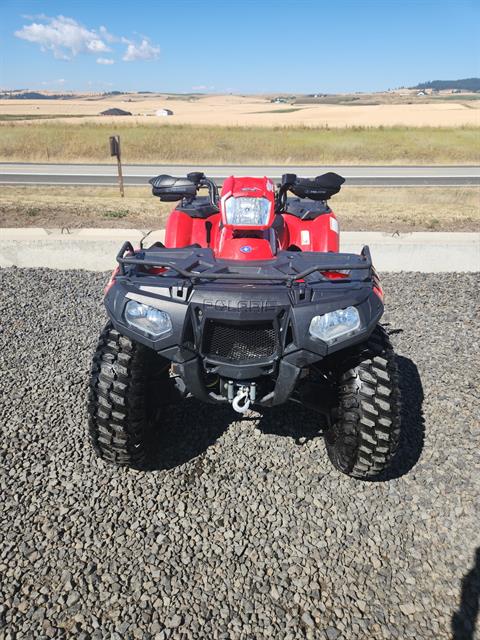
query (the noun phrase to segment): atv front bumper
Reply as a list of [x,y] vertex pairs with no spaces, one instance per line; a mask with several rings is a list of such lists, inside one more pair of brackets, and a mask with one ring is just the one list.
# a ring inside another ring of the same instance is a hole
[[[131,273],[116,278],[105,299],[106,308],[113,324],[119,332],[155,350],[158,354],[174,363],[174,371],[183,381],[187,390],[195,396],[205,401],[225,401],[225,397],[214,392],[209,387],[208,382],[213,376],[241,384],[268,377],[273,382],[268,393],[259,396],[256,401],[260,405],[281,404],[288,399],[305,369],[332,353],[366,340],[378,322],[383,312],[383,303],[375,292],[371,278],[335,282],[325,279],[312,283],[306,282],[290,287],[281,282],[271,281],[267,283],[230,282],[219,280],[195,283],[180,278]],[[309,334],[312,317],[352,305],[357,308],[361,319],[361,328],[355,335],[330,346]],[[125,306],[130,299],[161,310],[169,314],[172,324],[171,332],[155,340],[129,325],[125,318]]]

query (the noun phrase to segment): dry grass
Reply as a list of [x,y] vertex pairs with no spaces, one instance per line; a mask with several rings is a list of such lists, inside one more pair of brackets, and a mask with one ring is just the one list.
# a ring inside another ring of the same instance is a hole
[[338,216],[342,227],[347,230],[410,231],[480,231],[480,187],[455,188],[421,187],[387,188],[349,187],[344,189],[335,197],[332,205]]
[[[64,227],[109,227],[151,229],[163,228],[166,218],[173,205],[162,203],[150,195],[150,190],[146,187],[127,188],[125,199],[120,198],[116,187],[90,187],[2,186],[0,193],[0,227],[30,226],[55,228]],[[336,212],[343,230],[416,231],[424,230],[437,231],[480,231],[480,189],[475,187],[465,188],[377,188],[347,187],[332,199],[331,205]]]
[[108,137],[114,133],[121,135],[124,162],[137,163],[169,163],[182,162],[192,164],[252,163],[265,164],[456,164],[477,163],[480,159],[480,128],[467,127],[451,128],[407,128],[403,127],[381,128],[350,128],[338,129],[299,127],[228,127],[183,125],[161,126],[146,124],[71,122],[31,121],[27,123],[0,123],[0,161],[67,162],[109,162]]
[[172,206],[168,203],[162,203],[152,196],[149,187],[126,187],[126,197],[121,199],[117,187],[37,186],[2,186],[0,190],[0,227],[19,227],[23,226],[46,227],[122,227],[161,228]]

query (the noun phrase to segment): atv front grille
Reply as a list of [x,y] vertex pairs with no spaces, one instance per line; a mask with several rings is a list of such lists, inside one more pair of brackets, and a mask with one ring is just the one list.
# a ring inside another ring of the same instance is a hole
[[238,324],[207,320],[204,328],[203,351],[207,356],[225,359],[236,362],[247,360],[256,360],[268,358],[274,355],[277,349],[277,341],[276,332],[272,322],[264,322],[252,324]]

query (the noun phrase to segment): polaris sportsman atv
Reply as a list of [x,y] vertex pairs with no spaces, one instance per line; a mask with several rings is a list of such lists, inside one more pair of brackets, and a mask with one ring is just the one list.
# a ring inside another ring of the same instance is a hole
[[331,172],[309,180],[286,173],[277,187],[269,178],[227,178],[219,195],[216,183],[197,171],[181,179],[162,174],[150,181],[154,195],[167,202],[179,201],[166,224],[165,242],[135,249],[126,241],[117,256],[118,264],[106,288],[105,305],[110,319],[100,337],[92,366],[89,397],[89,432],[99,457],[116,464],[148,469],[151,438],[168,418],[168,404],[189,395],[211,404],[230,404],[241,416],[251,408],[260,409],[293,401],[319,413],[319,429],[323,427],[328,455],[337,470],[359,478],[376,476],[387,467],[397,447],[400,429],[399,394],[395,358],[389,339],[379,322],[384,310],[382,289],[366,245],[358,255],[339,252],[338,221],[326,201],[339,190],[345,179]]

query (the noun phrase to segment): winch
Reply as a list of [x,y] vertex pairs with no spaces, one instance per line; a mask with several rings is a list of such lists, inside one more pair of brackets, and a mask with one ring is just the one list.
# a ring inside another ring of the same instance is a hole
[[243,384],[236,383],[232,380],[230,380],[226,383],[227,393],[227,397],[233,408],[236,412],[243,414],[249,409],[250,405],[254,403],[256,398],[256,383],[254,382]]

